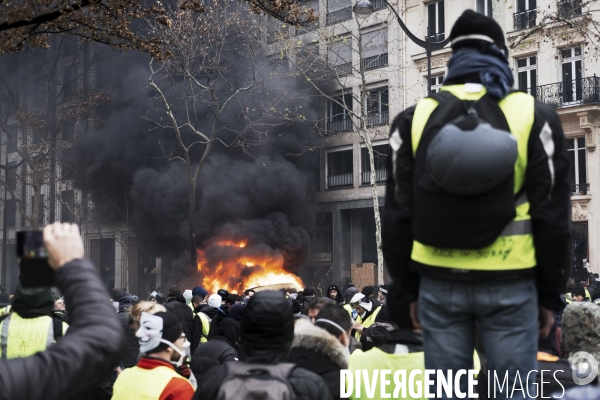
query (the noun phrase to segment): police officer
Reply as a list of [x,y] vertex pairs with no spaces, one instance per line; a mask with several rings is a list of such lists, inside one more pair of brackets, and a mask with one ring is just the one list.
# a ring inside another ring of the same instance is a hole
[[[391,153],[386,191],[386,217],[383,228],[383,251],[390,274],[408,298],[415,327],[422,327],[426,369],[447,370],[472,369],[476,322],[480,330],[489,368],[502,377],[508,372],[508,387],[512,388],[517,371],[522,376],[535,369],[538,333],[546,337],[553,322],[553,313],[563,306],[559,296],[565,290],[571,254],[569,166],[561,124],[555,112],[528,94],[510,91],[514,81],[501,28],[494,20],[468,9],[458,18],[450,34],[453,53],[442,92],[420,101],[397,116],[391,127],[390,143]],[[467,383],[465,378],[460,382],[464,392]]]

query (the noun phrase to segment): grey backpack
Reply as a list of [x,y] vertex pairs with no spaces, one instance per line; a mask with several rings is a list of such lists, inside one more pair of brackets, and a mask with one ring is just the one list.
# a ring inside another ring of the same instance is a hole
[[283,363],[271,365],[239,362],[226,362],[227,376],[221,385],[217,396],[217,400],[294,400],[295,396],[288,380],[290,373],[297,365],[289,363]]

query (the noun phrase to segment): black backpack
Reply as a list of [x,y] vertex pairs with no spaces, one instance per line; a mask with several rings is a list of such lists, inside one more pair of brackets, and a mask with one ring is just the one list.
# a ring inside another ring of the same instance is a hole
[[[423,244],[443,248],[468,249],[480,249],[491,245],[500,235],[504,229],[516,216],[516,200],[520,194],[514,195],[514,165],[516,154],[510,164],[504,163],[504,167],[509,164],[512,169],[489,189],[482,193],[470,194],[459,194],[445,189],[438,179],[433,175],[431,158],[428,154],[431,147],[436,145],[436,139],[441,130],[445,134],[450,124],[474,126],[487,126],[480,134],[487,134],[490,130],[497,136],[501,130],[514,142],[507,121],[495,97],[488,94],[476,101],[461,100],[446,90],[431,96],[438,104],[425,126],[415,156],[415,164],[413,184],[414,209],[412,229],[414,239]],[[461,142],[463,154],[478,151],[478,148],[469,148],[469,141]]]
[[295,364],[287,363],[282,363],[270,365],[240,362],[230,361],[232,362],[226,362],[227,374],[226,378],[221,385],[217,396],[217,400],[293,400],[295,397],[293,390],[288,380],[291,373],[296,366]]

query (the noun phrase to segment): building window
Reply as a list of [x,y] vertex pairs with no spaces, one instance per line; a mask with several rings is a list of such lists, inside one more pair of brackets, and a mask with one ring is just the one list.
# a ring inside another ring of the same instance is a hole
[[575,103],[582,100],[582,58],[581,47],[574,47],[576,48],[566,49],[561,51],[562,61],[562,85],[563,101],[566,105]]
[[63,100],[67,101],[75,94],[76,88],[76,66],[72,65],[63,69],[62,74],[62,96]]
[[487,16],[493,19],[493,15],[492,0],[476,0],[476,12]]
[[353,152],[350,148],[349,150],[335,151],[331,151],[327,153],[327,178],[328,188],[347,186],[353,186]]
[[308,32],[313,31],[319,28],[319,0],[309,0],[305,2],[301,2],[297,3],[301,10],[308,10],[313,9],[317,19],[310,23],[301,23],[299,27],[296,28],[296,34],[302,34]]
[[75,213],[74,215],[75,207],[75,198],[73,190],[61,191],[61,222],[75,223]]
[[572,227],[573,237],[573,264],[571,268],[570,276],[575,277],[581,280],[586,280],[588,277],[588,273],[584,266],[583,259],[589,260],[588,253],[588,222],[575,222]]
[[353,101],[352,94],[350,93],[344,95],[338,96],[330,100],[328,104],[327,129],[328,132],[338,132],[347,131],[352,129],[352,121],[350,113],[353,106]]
[[440,75],[436,76],[432,76],[431,79],[431,94],[438,93],[439,93],[444,81],[444,75]]
[[388,65],[388,43],[387,28],[385,28],[370,32],[361,34],[362,52],[362,68],[365,70],[369,70],[383,67]]
[[328,59],[327,58],[328,65],[334,72],[336,74],[340,76],[347,75],[352,73],[352,36],[336,37],[335,40],[329,47],[327,55]]
[[445,32],[444,1],[442,0],[427,5],[427,36],[431,42],[439,42],[445,40]]
[[580,138],[567,139],[567,152],[570,165],[570,181],[573,195],[583,195],[587,194],[589,184],[587,183],[586,172],[586,156],[585,137],[578,137]]
[[537,78],[537,57],[535,56],[528,57],[517,59],[518,83],[518,89],[535,97],[536,96]]
[[582,0],[567,0],[563,1],[558,1],[558,14],[559,18],[566,19],[576,17],[582,15]]
[[389,123],[389,96],[388,87],[379,88],[368,90],[366,94],[366,106],[367,118],[366,123],[367,127],[370,127],[378,125],[385,125]]
[[[375,168],[375,176],[376,182],[383,182],[387,180],[387,159],[389,152],[389,144],[382,145],[373,146],[373,152]],[[365,146],[361,150],[361,166],[362,184],[370,184],[370,163],[368,150]]]
[[537,13],[536,8],[536,0],[517,0],[517,11],[514,15],[514,30],[520,30],[530,28],[536,26],[536,17]]
[[115,240],[110,238],[106,239],[92,239],[89,241],[90,247],[90,259],[97,268],[98,268],[101,279],[106,286],[114,287],[115,271]]
[[327,7],[326,24],[330,25],[334,24],[351,19],[352,19],[352,0],[327,0]]

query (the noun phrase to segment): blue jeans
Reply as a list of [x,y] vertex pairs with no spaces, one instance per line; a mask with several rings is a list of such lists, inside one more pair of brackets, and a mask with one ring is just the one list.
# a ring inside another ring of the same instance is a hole
[[[421,277],[419,299],[418,314],[423,330],[423,335],[426,369],[449,370],[472,369],[475,340],[475,326],[477,321],[490,378],[489,398],[503,399],[509,398],[518,371],[522,384],[517,380],[512,399],[527,398],[535,398],[535,388],[536,374],[531,372],[527,385],[527,374],[537,368],[538,310],[537,289],[533,278],[511,281],[459,282],[447,282]],[[461,392],[467,393],[467,379],[463,376],[461,383]],[[500,387],[508,371],[508,387],[504,382],[504,390],[500,394]],[[499,382],[494,398],[494,371]],[[517,391],[521,386],[525,392]],[[528,385],[530,396],[527,392]]]

